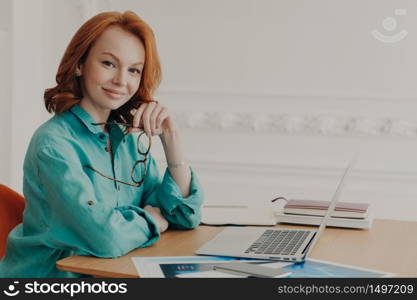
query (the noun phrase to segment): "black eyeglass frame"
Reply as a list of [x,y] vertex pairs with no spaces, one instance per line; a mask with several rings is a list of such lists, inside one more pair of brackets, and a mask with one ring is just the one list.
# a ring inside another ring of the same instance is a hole
[[[137,140],[137,151],[140,155],[144,156],[144,159],[137,160],[134,164],[131,171],[131,180],[135,183],[131,183],[120,180],[106,175],[89,165],[84,166],[92,170],[102,176],[110,180],[123,184],[135,187],[140,187],[143,183],[145,179],[147,172],[147,157],[150,151],[151,146],[152,142],[151,136],[148,136],[149,142],[148,146],[146,151],[144,153],[140,148],[140,139],[145,132],[143,131],[139,133]],[[132,124],[116,122],[101,122],[99,123],[90,123],[95,126],[102,125],[118,125],[133,128],[144,129],[139,127],[134,127]],[[144,167],[144,171],[141,180],[137,181],[134,177],[135,168],[143,162]],[[128,135],[124,132],[124,136]]]

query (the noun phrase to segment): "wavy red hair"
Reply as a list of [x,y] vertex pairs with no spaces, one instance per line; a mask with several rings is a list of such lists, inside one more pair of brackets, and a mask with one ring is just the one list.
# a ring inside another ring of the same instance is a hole
[[91,47],[98,38],[109,26],[116,25],[138,37],[143,43],[145,50],[145,63],[139,88],[136,94],[127,102],[122,106],[116,110],[112,111],[112,116],[118,121],[132,123],[132,116],[130,112],[133,108],[137,108],[145,101],[152,101],[152,96],[159,85],[161,80],[161,68],[154,35],[151,27],[132,11],[127,11],[123,13],[117,12],[107,12],[101,13],[91,18],[80,27],[71,40],[61,60],[56,77],[57,86],[45,90],[44,96],[44,100],[47,111],[51,113],[60,114],[64,112],[80,102],[83,96],[80,83],[80,78],[75,75],[77,65],[82,64],[86,58]]

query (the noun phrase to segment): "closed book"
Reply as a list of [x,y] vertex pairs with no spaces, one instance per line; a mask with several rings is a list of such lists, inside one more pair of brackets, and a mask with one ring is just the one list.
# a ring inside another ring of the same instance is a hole
[[[366,218],[361,219],[359,218],[342,218],[330,217],[327,221],[327,227],[355,228],[360,229],[368,229],[372,226],[373,220],[373,215],[371,209]],[[318,216],[300,215],[283,213],[283,210],[275,212],[276,219],[278,223],[296,224],[309,225],[320,225],[324,217]]]
[[[310,200],[300,200],[290,199],[284,207],[283,212],[286,214],[304,215],[311,216],[324,216],[326,213],[330,202],[326,201]],[[369,204],[367,203],[358,203],[342,202],[338,202],[336,205],[335,210],[332,212],[331,217],[348,218],[356,218],[361,219],[366,218],[368,214]]]

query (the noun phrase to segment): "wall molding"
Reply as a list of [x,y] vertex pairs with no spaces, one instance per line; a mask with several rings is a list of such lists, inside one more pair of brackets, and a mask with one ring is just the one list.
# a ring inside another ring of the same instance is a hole
[[174,117],[179,126],[184,129],[222,131],[247,131],[286,135],[309,135],[332,136],[355,137],[392,137],[413,138],[417,137],[417,120],[411,121],[397,119],[390,117],[376,118],[356,116],[354,115],[348,116],[316,114],[294,114],[284,113],[284,114],[249,112],[231,112],[209,111],[175,111]]
[[417,101],[417,95],[388,96],[380,94],[372,93],[355,92],[347,93],[336,91],[311,91],[307,92],[289,91],[283,91],[239,89],[207,88],[200,88],[196,89],[186,88],[161,88],[158,92],[159,95],[195,96],[222,96],[242,98],[252,98],[254,97],[267,99],[269,98],[278,99],[304,100],[308,99],[338,101],[364,101],[387,102],[392,102],[392,101],[404,103],[413,102]]
[[[158,92],[157,97],[169,99],[175,105],[173,113],[180,128],[196,130],[227,131],[244,131],[282,135],[361,137],[392,138],[392,137],[409,138],[417,138],[417,119],[410,112],[417,108],[417,98],[411,97],[390,97],[375,95],[353,95],[332,92],[324,93],[267,92],[263,91],[243,91],[228,89],[166,89]],[[359,108],[356,112],[351,106]]]
[[[223,174],[225,178],[230,178],[229,175],[248,177],[247,174],[254,175],[259,175],[271,178],[294,176],[300,178],[304,177],[309,178],[322,178],[332,179],[340,177],[345,167],[320,166],[272,163],[243,162],[241,161],[224,161],[214,160],[210,158],[195,158],[189,160],[190,165],[194,168],[206,174],[216,174],[217,178],[219,174]],[[366,181],[383,182],[413,183],[417,182],[417,170],[414,172],[386,170],[369,169],[363,168],[355,168],[351,173],[351,177]],[[166,163],[164,158],[160,157],[156,157],[157,164],[165,169]]]

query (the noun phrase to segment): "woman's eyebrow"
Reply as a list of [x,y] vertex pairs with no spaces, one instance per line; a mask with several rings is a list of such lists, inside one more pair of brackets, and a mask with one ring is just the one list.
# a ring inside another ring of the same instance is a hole
[[[101,53],[104,55],[108,55],[112,57],[118,62],[120,63],[120,59],[116,56],[113,54],[109,52],[105,52]],[[131,64],[132,65],[144,65],[144,63],[142,62],[139,62]]]

